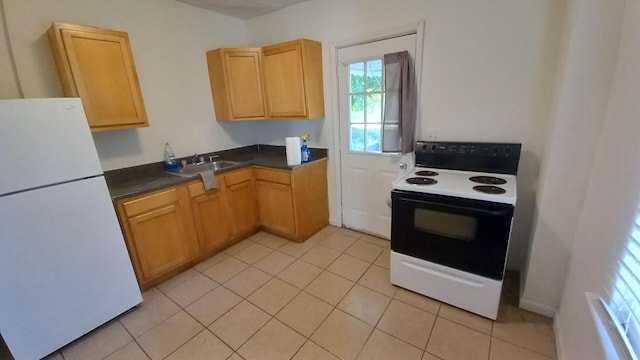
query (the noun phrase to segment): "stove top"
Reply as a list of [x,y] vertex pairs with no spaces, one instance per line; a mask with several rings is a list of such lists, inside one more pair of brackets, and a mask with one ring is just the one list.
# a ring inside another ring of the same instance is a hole
[[[516,176],[509,174],[501,174],[433,168],[429,168],[417,166],[393,182],[392,188],[396,190],[400,190],[433,194],[458,197],[479,200],[503,203],[515,205],[517,197],[516,190]],[[487,182],[479,184],[478,180]]]

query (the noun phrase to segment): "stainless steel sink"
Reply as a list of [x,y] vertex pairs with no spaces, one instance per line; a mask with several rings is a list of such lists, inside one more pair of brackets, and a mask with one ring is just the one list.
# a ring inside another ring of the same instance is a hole
[[225,160],[217,160],[217,161],[195,165],[188,165],[177,172],[169,172],[172,174],[177,176],[188,177],[196,176],[201,172],[209,170],[215,171],[219,171],[231,168],[240,164],[240,162],[231,161]]

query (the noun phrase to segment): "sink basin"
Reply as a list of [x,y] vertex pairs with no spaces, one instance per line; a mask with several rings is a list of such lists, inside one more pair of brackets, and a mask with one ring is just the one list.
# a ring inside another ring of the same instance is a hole
[[223,170],[240,164],[240,162],[223,160],[220,160],[209,163],[211,167],[212,167],[214,171],[219,170]]
[[223,160],[219,160],[209,163],[205,163],[197,165],[188,165],[184,168],[177,172],[172,172],[170,173],[177,176],[190,177],[195,176],[199,174],[200,172],[209,170],[216,171],[224,170],[238,165],[241,163],[239,162]]

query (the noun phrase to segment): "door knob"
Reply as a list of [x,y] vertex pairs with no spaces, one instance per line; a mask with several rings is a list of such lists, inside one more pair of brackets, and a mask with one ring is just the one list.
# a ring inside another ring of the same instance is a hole
[[405,162],[401,162],[399,165],[400,169],[404,170],[407,169],[407,163]]

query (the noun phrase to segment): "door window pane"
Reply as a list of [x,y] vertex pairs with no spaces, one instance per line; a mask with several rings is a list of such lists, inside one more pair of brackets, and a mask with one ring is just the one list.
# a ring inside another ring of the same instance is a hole
[[350,127],[350,150],[356,152],[365,152],[380,153],[382,148],[381,143],[381,126],[385,99],[384,80],[384,68],[382,59],[373,59],[349,64],[350,80],[350,117],[349,121]]
[[382,122],[382,94],[369,94],[367,97],[367,108],[366,123],[374,123],[378,124]]
[[368,91],[382,91],[383,87],[382,78],[382,59],[376,59],[378,60],[366,61],[367,67],[366,87]]
[[376,125],[374,124],[371,125],[367,124],[366,135],[365,137],[366,141],[366,147],[365,152],[381,152],[381,125],[379,124]]
[[351,95],[350,124],[358,123],[365,123],[365,95],[361,94],[362,95]]
[[359,152],[365,151],[365,138],[364,134],[365,134],[364,124],[359,125],[350,125],[350,132],[351,133],[350,140],[350,150],[353,151],[361,151]]
[[350,92],[352,93],[363,92],[365,84],[364,83],[364,62],[361,62],[350,64]]

